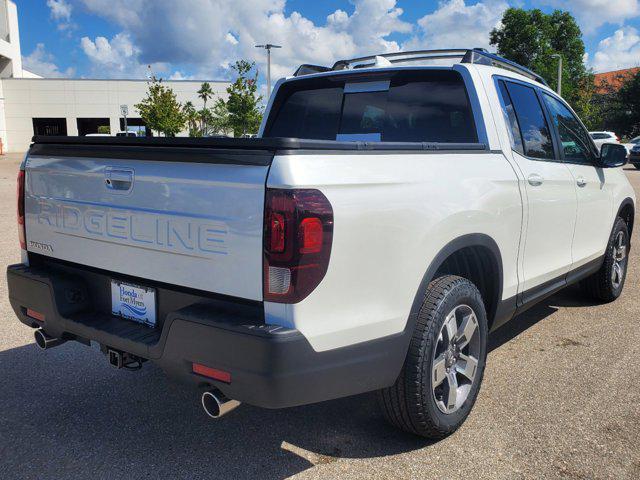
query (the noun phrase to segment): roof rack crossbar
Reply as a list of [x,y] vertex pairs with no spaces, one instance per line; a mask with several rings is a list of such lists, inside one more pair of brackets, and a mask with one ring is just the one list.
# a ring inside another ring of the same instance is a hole
[[460,63],[465,63],[489,65],[500,67],[525,76],[548,86],[545,80],[538,74],[514,62],[489,52],[481,47],[471,49],[440,49],[385,53],[348,59],[339,60],[331,67],[312,65],[301,65],[294,74],[295,77],[316,73],[374,66],[376,57],[383,57],[393,64],[412,61],[454,58],[461,58]]

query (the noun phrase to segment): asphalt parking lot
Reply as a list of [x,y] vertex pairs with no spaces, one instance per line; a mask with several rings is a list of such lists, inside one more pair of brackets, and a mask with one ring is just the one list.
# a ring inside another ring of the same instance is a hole
[[[638,248],[631,249],[630,267],[623,296],[613,304],[595,305],[582,301],[576,289],[560,293],[511,322],[493,336],[482,391],[469,420],[457,433],[435,444],[399,432],[388,426],[378,412],[373,394],[278,411],[263,410],[245,405],[218,421],[209,420],[201,410],[198,393],[169,383],[158,369],[148,363],[140,372],[114,371],[100,352],[72,342],[44,353],[33,344],[33,332],[16,320],[8,302],[4,272],[0,286],[0,476],[7,479],[144,478],[280,479],[295,476],[299,478],[486,478],[507,479],[530,478],[640,478],[640,314]],[[0,157],[0,259],[3,267],[19,260],[14,203],[18,156]],[[628,168],[627,173],[640,197],[640,171]],[[632,241],[638,244],[638,228]]]

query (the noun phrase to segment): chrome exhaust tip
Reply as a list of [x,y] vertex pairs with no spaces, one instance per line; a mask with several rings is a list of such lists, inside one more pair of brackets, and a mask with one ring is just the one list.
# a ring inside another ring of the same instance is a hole
[[34,335],[35,341],[38,347],[44,350],[58,346],[66,342],[66,340],[61,338],[57,338],[49,336],[42,328],[35,330]]
[[213,419],[217,419],[228,413],[238,407],[242,402],[226,398],[219,390],[215,389],[213,390],[204,392],[202,395],[201,400],[203,408],[206,414]]

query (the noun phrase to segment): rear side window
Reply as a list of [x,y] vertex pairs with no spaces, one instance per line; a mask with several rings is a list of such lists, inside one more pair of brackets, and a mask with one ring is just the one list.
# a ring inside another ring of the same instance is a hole
[[[298,80],[282,86],[273,104],[272,112],[265,129],[264,137],[293,137],[311,139],[404,142],[476,143],[478,139],[472,111],[463,79],[456,71],[425,71],[418,72],[394,72],[391,76],[371,78],[371,74],[345,77],[339,76]],[[367,89],[367,83],[371,83],[372,87]],[[356,83],[358,88],[351,88]]]
[[524,150],[522,138],[519,125],[515,113],[514,107],[508,92],[504,81],[500,80],[498,84],[503,103],[503,111],[508,128],[507,128],[510,138],[512,149],[524,156]]
[[550,129],[544,116],[542,108],[534,89],[520,84],[509,82],[505,82],[509,96],[513,106],[520,130],[525,155],[533,158],[551,160],[555,158]]

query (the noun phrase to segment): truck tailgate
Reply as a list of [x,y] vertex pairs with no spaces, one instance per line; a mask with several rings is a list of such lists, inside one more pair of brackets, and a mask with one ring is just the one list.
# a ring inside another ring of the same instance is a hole
[[[196,163],[189,161],[189,152],[177,152],[173,162],[168,151],[162,151],[162,161],[153,160],[153,152],[133,161],[120,153],[110,158],[104,149],[92,157],[90,149],[79,156],[65,156],[64,152],[41,154],[33,148],[25,163],[26,177],[25,203],[27,248],[32,252],[113,272],[176,285],[254,300],[262,300],[262,238],[265,183],[272,154],[257,151],[258,160],[251,161],[251,152],[220,153],[221,162],[216,161],[216,152],[209,152]],[[234,163],[234,155],[241,160]]]

